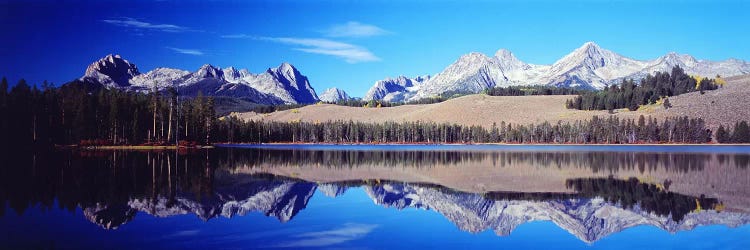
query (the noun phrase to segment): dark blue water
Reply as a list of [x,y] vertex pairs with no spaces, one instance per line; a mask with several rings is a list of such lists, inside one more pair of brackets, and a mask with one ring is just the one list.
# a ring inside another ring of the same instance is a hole
[[[452,189],[448,183],[407,182],[395,180],[368,180],[367,176],[345,181],[319,182],[257,171],[259,167],[269,168],[308,164],[320,168],[336,168],[346,163],[347,168],[369,168],[378,163],[399,164],[392,159],[401,159],[411,165],[443,164],[458,168],[473,166],[492,159],[538,164],[599,164],[600,158],[618,159],[604,170],[637,171],[625,165],[643,161],[647,165],[645,173],[657,177],[665,168],[672,185],[686,190],[674,176],[704,175],[708,178],[720,178],[711,173],[716,169],[730,170],[732,175],[748,175],[748,147],[681,146],[607,147],[551,146],[412,146],[255,145],[181,153],[165,152],[58,152],[27,156],[5,156],[8,166],[3,170],[1,199],[5,202],[0,219],[0,248],[77,248],[100,249],[165,248],[174,249],[239,248],[398,248],[481,249],[494,248],[615,249],[745,249],[750,243],[750,215],[744,201],[727,200],[721,191],[706,191],[704,196],[665,190],[656,184],[592,174],[602,166],[590,166],[593,173],[566,180],[569,190],[545,193],[501,190],[479,193]],[[513,153],[492,153],[510,149]],[[258,164],[248,171],[248,163]],[[749,187],[750,183],[740,183],[739,187]]]

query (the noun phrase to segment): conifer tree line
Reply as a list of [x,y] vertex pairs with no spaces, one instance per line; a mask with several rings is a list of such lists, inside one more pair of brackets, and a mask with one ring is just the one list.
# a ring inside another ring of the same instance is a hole
[[715,137],[717,142],[722,143],[750,143],[750,127],[747,121],[742,121],[734,124],[734,128],[730,127],[726,128],[721,124],[718,128]]
[[31,86],[22,79],[9,90],[7,80],[3,77],[0,87],[0,129],[4,144],[15,144],[68,145],[72,144],[127,145],[174,143],[175,137],[181,140],[203,143],[211,143],[211,129],[216,119],[212,99],[200,95],[193,98],[181,98],[177,104],[177,92],[172,89],[164,92],[140,93],[91,86],[81,82],[72,82],[57,88],[45,82],[40,87]]
[[[22,80],[10,89],[4,78],[0,86],[0,134],[4,145],[16,144],[69,145],[116,145],[171,144],[177,139],[204,145],[216,142],[236,142],[255,143],[278,142],[341,143],[610,143],[704,143],[712,141],[712,134],[703,120],[685,117],[671,118],[659,121],[655,118],[641,116],[637,121],[610,116],[605,118],[597,117],[584,121],[531,124],[525,125],[501,123],[488,127],[426,122],[388,122],[375,124],[350,121],[304,122],[282,122],[244,121],[234,117],[217,118],[212,98],[200,95],[192,98],[180,97],[178,103],[177,92],[173,90],[159,92],[141,93],[93,87],[81,82],[68,83],[58,88],[46,83],[39,88],[28,84]],[[716,132],[717,141],[723,143],[750,143],[750,134],[747,122],[740,122],[731,126],[721,126]]]
[[600,91],[592,92],[586,92],[573,99],[566,102],[566,107],[570,109],[589,110],[611,110],[625,108],[634,111],[638,109],[640,105],[653,104],[663,97],[673,96],[696,91],[705,92],[703,91],[717,89],[718,85],[715,79],[703,78],[699,81],[687,74],[679,66],[675,66],[672,70],[671,74],[664,72],[656,72],[653,76],[649,74],[637,84],[632,80],[623,80],[621,84],[609,86]]
[[217,141],[251,143],[285,142],[298,143],[557,143],[602,144],[657,143],[706,143],[711,141],[712,134],[701,118],[668,118],[659,123],[655,118],[641,116],[637,121],[610,116],[604,119],[594,116],[591,120],[585,121],[532,124],[527,125],[507,124],[503,122],[494,125],[490,128],[479,126],[463,126],[454,124],[427,122],[388,122],[376,124],[349,121],[307,122],[287,122],[245,121],[232,117],[224,119],[217,124],[214,137]]
[[492,96],[520,96],[543,95],[576,95],[591,92],[589,91],[573,88],[560,88],[552,86],[510,86],[508,87],[495,87],[487,89],[482,93]]
[[391,102],[383,100],[372,100],[366,101],[358,99],[341,100],[336,102],[324,102],[328,104],[333,104],[342,106],[357,107],[375,108],[388,107],[394,107],[404,105],[412,105],[431,104],[443,102],[449,99],[459,97],[465,95],[457,93],[455,94],[446,94],[448,93],[438,96],[422,98],[417,100],[396,102]]

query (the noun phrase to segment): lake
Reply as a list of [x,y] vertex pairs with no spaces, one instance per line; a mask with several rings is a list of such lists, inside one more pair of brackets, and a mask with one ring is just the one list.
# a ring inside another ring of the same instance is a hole
[[97,249],[140,248],[202,249],[211,248],[389,248],[408,249],[417,248],[476,249],[499,248],[611,249],[695,248],[744,249],[750,244],[750,146],[632,146],[404,145],[221,145],[213,149],[169,151],[87,151],[3,152],[0,180],[0,249],[39,248],[80,248]]

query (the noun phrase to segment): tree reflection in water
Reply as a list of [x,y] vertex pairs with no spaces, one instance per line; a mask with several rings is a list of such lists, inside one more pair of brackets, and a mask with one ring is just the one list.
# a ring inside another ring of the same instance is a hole
[[[176,154],[172,151],[47,151],[32,154],[6,151],[2,158],[0,198],[8,206],[0,206],[0,216],[8,213],[7,208],[21,215],[31,206],[72,211],[80,207],[88,219],[104,228],[114,229],[134,219],[138,211],[161,217],[192,213],[205,220],[220,216],[229,217],[254,212],[276,217],[282,222],[290,220],[305,207],[316,190],[333,197],[343,194],[350,187],[361,187],[380,205],[399,208],[424,207],[438,211],[464,230],[473,232],[489,229],[508,233],[519,223],[534,220],[551,220],[583,240],[591,241],[633,225],[603,227],[585,218],[595,218],[603,209],[617,216],[598,218],[611,223],[622,220],[639,220],[661,225],[666,230],[686,230],[698,223],[721,223],[739,225],[750,222],[748,214],[732,214],[732,221],[722,216],[723,203],[715,198],[690,196],[669,191],[669,183],[644,183],[637,179],[595,178],[579,178],[566,180],[567,191],[560,193],[508,192],[469,193],[453,190],[438,183],[408,183],[384,180],[360,180],[324,183],[316,183],[293,178],[266,174],[233,174],[231,170],[237,167],[282,166],[312,165],[329,168],[355,168],[375,165],[394,168],[428,168],[440,165],[460,167],[488,162],[497,167],[518,164],[550,168],[569,166],[588,169],[592,172],[630,170],[644,171],[658,169],[674,172],[701,171],[713,160],[745,169],[748,165],[748,155],[618,152],[485,152],[452,151],[372,151],[220,149],[182,151]],[[567,220],[578,221],[589,233],[569,227]],[[520,213],[514,215],[508,208],[514,208]],[[261,196],[265,199],[250,199]]]

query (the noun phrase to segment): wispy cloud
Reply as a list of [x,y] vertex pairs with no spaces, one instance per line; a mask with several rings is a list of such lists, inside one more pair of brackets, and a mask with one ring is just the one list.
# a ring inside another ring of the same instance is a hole
[[177,53],[191,55],[204,55],[204,52],[194,49],[187,49],[171,47],[165,47]]
[[367,37],[385,35],[392,33],[388,31],[376,26],[352,21],[342,24],[335,25],[321,32],[328,37]]
[[306,233],[295,236],[295,240],[283,242],[273,247],[288,248],[315,247],[327,247],[361,238],[365,236],[378,227],[378,225],[364,224],[346,224],[339,228],[325,231],[323,231]]
[[200,233],[200,231],[198,230],[181,230],[183,231],[178,231],[172,234],[164,236],[164,238],[187,237],[191,237],[196,235]]
[[222,35],[221,38],[236,39],[254,38],[258,38],[245,34],[231,34],[229,35]]
[[380,61],[380,59],[367,49],[363,47],[347,43],[340,42],[327,39],[313,38],[272,37],[259,37],[257,39],[298,46],[292,49],[304,52],[318,54],[334,56],[342,59],[349,63]]
[[120,17],[122,18],[105,19],[100,21],[110,24],[118,26],[136,29],[149,30],[159,31],[164,32],[174,32],[172,33],[180,32],[197,31],[187,27],[171,24],[163,24],[151,23],[143,21],[138,20],[134,18],[126,17]]

